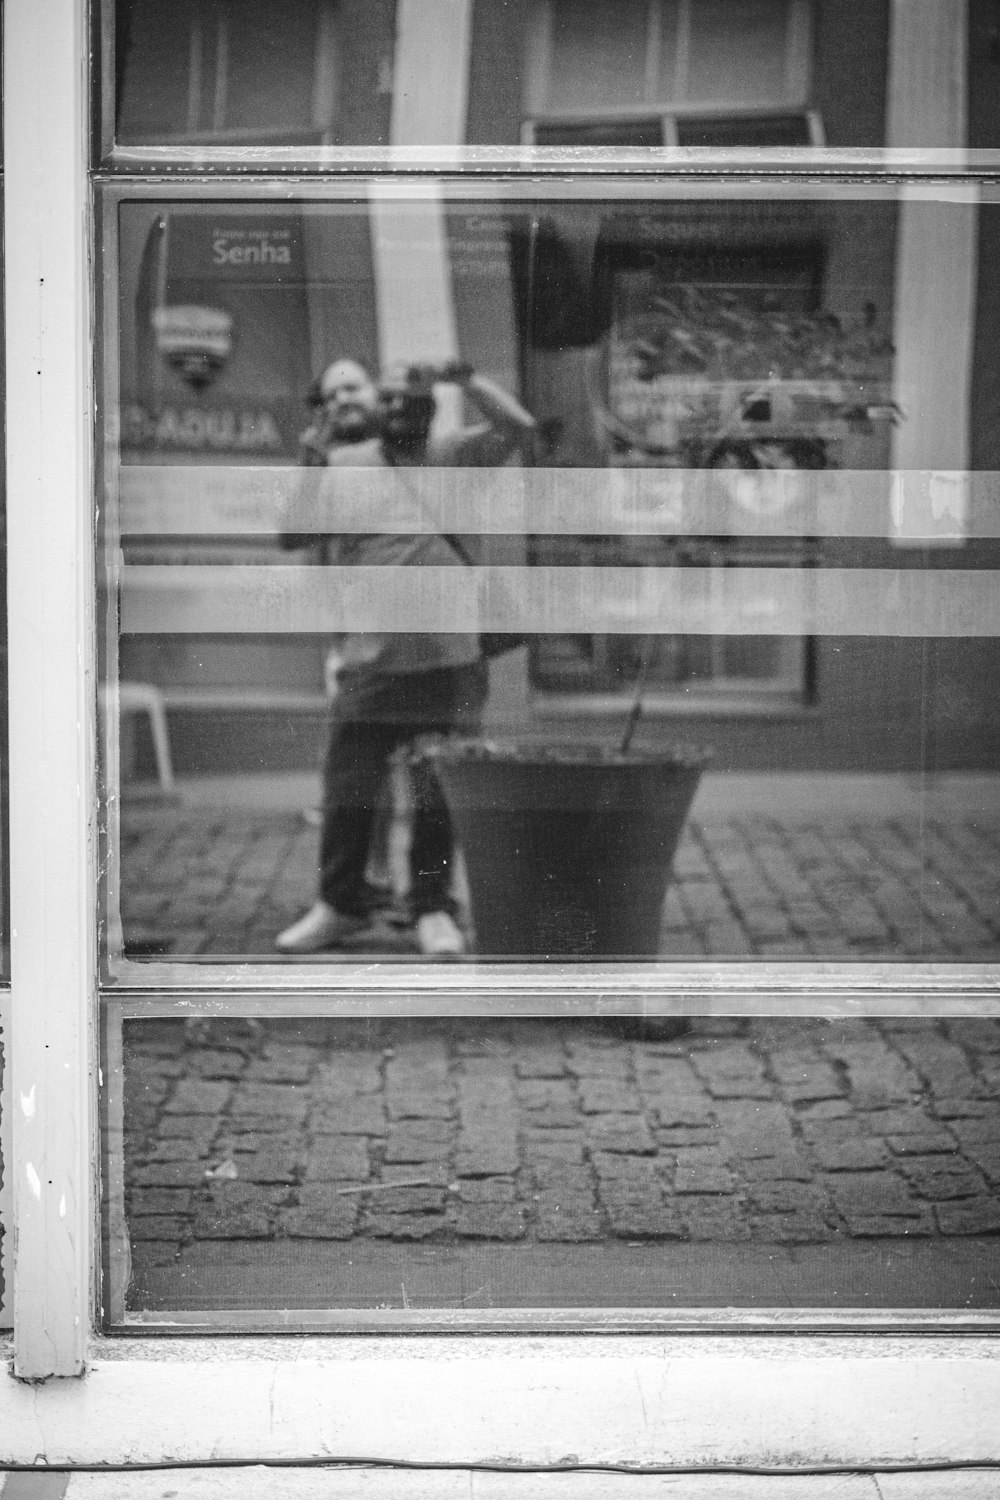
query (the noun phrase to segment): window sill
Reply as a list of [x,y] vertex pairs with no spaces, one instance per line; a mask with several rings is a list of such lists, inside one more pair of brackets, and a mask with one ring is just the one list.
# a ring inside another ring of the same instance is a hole
[[1000,1430],[990,1417],[1000,1404],[1000,1370],[993,1341],[980,1337],[903,1338],[884,1334],[827,1338],[747,1334],[725,1336],[409,1338],[94,1340],[84,1378],[36,1385],[0,1379],[0,1461],[32,1465],[43,1451],[48,1465],[338,1461],[511,1468],[626,1467],[631,1469],[863,1467],[1000,1462]]

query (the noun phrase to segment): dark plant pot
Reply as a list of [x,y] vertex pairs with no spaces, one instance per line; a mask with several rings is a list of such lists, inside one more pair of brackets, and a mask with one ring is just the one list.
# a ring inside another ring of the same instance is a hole
[[682,748],[626,755],[590,747],[505,745],[473,740],[445,740],[430,751],[440,777],[467,868],[477,953],[483,956],[650,957],[658,953],[663,907],[673,859],[707,754]]

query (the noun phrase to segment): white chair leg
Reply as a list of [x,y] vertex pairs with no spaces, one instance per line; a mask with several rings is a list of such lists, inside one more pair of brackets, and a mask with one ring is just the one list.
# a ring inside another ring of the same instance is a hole
[[159,692],[149,698],[148,709],[159,782],[164,794],[173,794],[175,786],[165,706]]
[[[162,694],[151,684],[123,681],[118,684],[117,699],[119,723],[129,716],[145,713],[149,722],[160,789],[166,795],[174,795],[175,785],[166,712]],[[106,721],[110,731],[112,710],[116,696],[112,688],[106,688],[104,695]]]

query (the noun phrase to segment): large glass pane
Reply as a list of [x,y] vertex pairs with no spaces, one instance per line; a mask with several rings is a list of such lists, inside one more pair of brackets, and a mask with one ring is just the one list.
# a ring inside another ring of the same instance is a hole
[[308,142],[326,139],[335,126],[334,68],[336,51],[331,7],[320,0],[289,0],[278,8],[264,0],[188,0],[166,6],[158,0],[118,0],[116,37],[117,137],[123,144],[153,144],[170,140]]
[[795,97],[795,83],[788,75],[788,38],[792,7],[788,0],[698,0],[690,9],[690,33],[685,95],[691,103],[730,101],[745,105],[794,103],[805,102]]
[[997,672],[993,402],[996,202],[836,187],[747,193],[738,185],[642,198],[442,200],[438,192],[288,205],[124,196],[110,274],[106,576],[107,936],[110,954],[189,960],[283,956],[289,962],[477,958],[989,958],[998,951],[999,717],[985,683]]
[[552,110],[589,107],[594,109],[631,108],[646,98],[646,79],[650,8],[647,0],[627,0],[610,8],[600,0],[557,0],[552,7],[551,62],[547,103]]
[[755,116],[705,117],[692,116],[679,119],[677,123],[677,145],[720,149],[758,147],[762,148],[804,146],[811,143],[810,122],[806,115],[776,115]]
[[[970,165],[958,152],[995,150],[1000,146],[995,21],[991,0],[970,0],[965,34],[948,6],[902,7],[890,28],[890,0],[858,6],[849,0],[601,0],[541,0],[500,6],[483,0],[257,0],[106,0],[104,139],[134,153],[148,147],[172,147],[197,171],[224,158],[237,165],[247,144],[287,148],[272,161],[275,168],[303,161],[337,169],[383,148],[437,148],[460,165],[473,163],[463,147],[573,144],[619,150],[638,144],[756,147],[769,152],[820,143],[835,148],[949,151],[948,167]],[[629,123],[659,115],[657,134],[629,136]],[[684,123],[692,109],[700,116],[693,134]]]
[[487,1322],[519,1309],[576,1309],[581,1319],[615,1308],[665,1312],[809,1308],[816,1319],[877,1311],[995,1313],[998,1303],[1000,1140],[1000,1027],[996,1021],[701,1019],[690,1023],[558,1020],[339,1021],[314,1014],[311,1018],[126,1021],[121,1058],[109,1074],[115,1156],[104,1186],[111,1255],[104,1308],[111,1324],[135,1329],[180,1319],[224,1326],[228,1314],[288,1329],[335,1317],[404,1325],[438,1313]]

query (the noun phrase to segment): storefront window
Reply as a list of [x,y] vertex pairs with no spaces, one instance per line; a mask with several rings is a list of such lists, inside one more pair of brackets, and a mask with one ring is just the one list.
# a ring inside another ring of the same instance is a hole
[[[992,1312],[997,1134],[995,1020],[932,1014],[857,1012],[872,980],[923,996],[954,966],[978,985],[1000,949],[998,713],[982,686],[998,670],[992,422],[997,202],[991,185],[766,173],[769,151],[953,145],[910,140],[914,110],[886,4],[831,42],[830,9],[798,1],[495,5],[400,1],[396,6],[295,5],[278,32],[263,8],[119,6],[110,32],[117,96],[96,191],[101,282],[99,362],[100,879],[105,1321],[110,1328],[493,1326],[550,1308],[596,1327],[598,1309],[709,1321],[722,1309],[810,1307],[823,1319]],[[707,149],[702,176],[670,176],[670,150]],[[581,152],[531,176],[521,149]],[[756,147],[759,175],[724,170],[724,153]],[[466,148],[510,147],[485,177]]]
[[9,1368],[0,1379],[0,1462],[18,1485],[105,1489],[186,1465],[339,1466],[317,1484],[453,1489],[707,1483],[913,1485],[996,1457],[998,1097],[996,594],[998,90],[994,0],[651,0],[644,5],[523,0],[358,0],[280,5],[4,0],[4,235],[10,764],[9,987],[0,972],[0,1228]]

